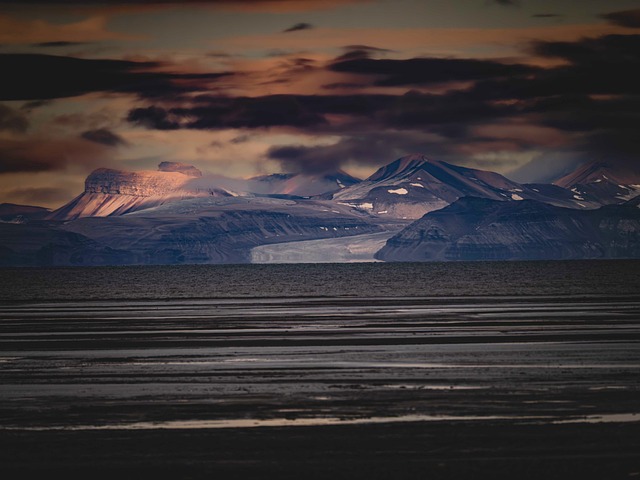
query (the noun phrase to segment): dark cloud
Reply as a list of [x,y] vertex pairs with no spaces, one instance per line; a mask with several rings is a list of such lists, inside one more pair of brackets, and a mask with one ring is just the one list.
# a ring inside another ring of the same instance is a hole
[[341,55],[335,59],[335,62],[338,63],[344,62],[361,59],[369,59],[372,55],[372,51],[367,49],[353,49],[355,50],[350,50]]
[[[421,151],[439,158],[460,163],[474,154],[501,151],[515,152],[533,149],[561,153],[569,163],[575,158],[612,157],[627,161],[640,156],[640,35],[610,35],[571,42],[536,42],[531,45],[531,52],[540,57],[564,60],[562,65],[544,68],[486,60],[425,58],[401,60],[378,60],[369,58],[373,50],[355,45],[346,53],[355,52],[362,58],[338,58],[325,67],[331,71],[354,74],[343,82],[325,85],[325,90],[360,89],[360,95],[271,95],[259,97],[228,97],[204,95],[194,97],[182,108],[152,106],[131,110],[128,118],[133,123],[159,129],[191,128],[204,129],[283,127],[311,134],[335,135],[342,139],[336,144],[312,147],[293,145],[272,148],[268,153],[270,159],[279,161],[287,171],[316,172],[334,170],[348,162],[376,165],[407,152]],[[415,90],[402,94],[367,94],[364,89],[369,86],[425,85],[467,82],[468,87],[439,94],[429,94]],[[517,161],[499,161],[501,167],[516,166]],[[309,63],[301,58],[296,67],[304,68]],[[549,140],[539,137],[547,132],[555,138]],[[501,130],[498,124],[519,126]]]
[[311,29],[315,27],[312,24],[308,23],[298,23],[294,25],[284,30],[283,29],[283,33],[287,33]]
[[424,84],[433,84],[457,81],[466,81],[500,77],[509,77],[530,74],[538,70],[533,67],[515,64],[505,64],[488,60],[436,58],[416,58],[404,60],[379,60],[367,58],[357,58],[367,51],[352,51],[358,55],[354,58],[347,58],[346,54],[340,57],[328,67],[331,71],[367,75],[377,75],[385,77],[374,82],[375,86],[394,86]]
[[86,131],[81,134],[81,138],[93,142],[107,146],[113,147],[118,146],[127,145],[127,142],[123,138],[118,135],[107,129],[101,128],[103,129],[90,130]]
[[381,132],[375,133],[361,134],[343,138],[335,144],[309,147],[300,145],[276,146],[269,149],[267,157],[280,163],[284,172],[315,174],[334,171],[339,169],[349,162],[364,165],[377,166],[388,162],[390,158],[395,158],[414,151],[426,151],[442,153],[437,146],[425,141],[424,135],[412,133],[390,133]]
[[451,144],[441,141],[418,130],[406,131],[388,130],[384,131],[361,132],[342,137],[337,143],[331,145],[307,146],[296,145],[278,146],[272,147],[267,153],[268,158],[279,162],[283,171],[295,173],[306,173],[311,174],[324,173],[337,170],[348,164],[355,164],[363,166],[378,166],[388,163],[390,159],[394,159],[411,153],[420,152],[441,160],[459,162],[463,157],[457,154]]
[[630,10],[612,12],[600,15],[600,17],[605,19],[611,23],[615,25],[631,28],[640,28],[640,9],[634,9]]
[[[23,112],[15,110],[0,103],[0,131],[23,132],[27,130],[29,123]],[[0,162],[2,161],[0,156]]]
[[333,64],[351,60],[362,59],[368,59],[372,57],[375,53],[381,53],[392,52],[392,50],[385,49],[366,45],[348,45],[343,47],[344,53],[334,59]]
[[[133,109],[127,118],[132,123],[161,130],[167,130],[180,128],[205,129],[280,127],[294,128],[311,133],[337,134],[384,131],[390,128],[402,130],[421,129],[425,132],[446,137],[463,138],[469,127],[477,123],[487,122],[515,113],[515,107],[511,105],[496,104],[474,97],[475,92],[452,92],[446,95],[432,95],[411,91],[404,95],[280,95],[235,98],[204,96],[193,99],[200,105],[195,107],[165,109],[155,106]],[[331,115],[340,115],[344,119],[339,125],[332,125],[326,118]]]
[[68,47],[79,46],[83,46],[91,44],[90,42],[81,42],[59,41],[52,41],[46,42],[36,43],[31,45],[32,47],[53,48]]
[[640,61],[640,35],[608,35],[600,37],[584,39],[576,42],[534,42],[533,50],[535,54],[546,57],[564,59],[577,66],[595,66],[599,68],[605,66],[619,66],[626,65],[630,68],[637,65]]
[[349,51],[356,50],[360,50],[374,52],[392,52],[393,50],[371,46],[358,44],[359,45],[348,45],[343,47],[344,50]]
[[342,82],[333,83],[322,85],[322,88],[327,90],[344,89],[362,89],[367,87],[367,85],[362,83]]
[[137,94],[143,97],[155,97],[177,95],[190,91],[205,90],[210,82],[229,74],[227,73],[195,74],[178,74],[153,71],[162,65],[155,62],[138,62],[119,60],[97,59],[81,59],[72,57],[30,54],[0,54],[0,71],[5,72],[3,76],[3,87],[0,91],[0,100],[40,100],[76,96],[91,92],[121,92]]
[[503,6],[518,6],[520,2],[518,1],[520,0],[488,0],[489,3],[496,4]]
[[157,130],[173,130],[181,128],[179,122],[164,108],[154,106],[132,109],[128,114],[127,120],[134,124]]
[[547,13],[537,13],[539,14],[534,14],[530,16],[533,18],[562,18],[565,16],[561,14]]
[[312,102],[305,102],[304,99],[309,97],[290,95],[273,95],[261,97],[239,97],[233,98],[227,97],[201,96],[196,99],[201,105],[194,107],[165,109],[153,106],[145,108],[138,108],[129,112],[128,119],[131,123],[162,130],[167,130],[180,128],[199,129],[282,127],[282,126],[305,128],[327,123],[319,110],[313,108]]

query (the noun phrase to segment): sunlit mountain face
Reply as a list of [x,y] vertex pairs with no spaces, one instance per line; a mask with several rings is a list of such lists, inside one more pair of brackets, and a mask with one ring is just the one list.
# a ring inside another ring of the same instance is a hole
[[[395,208],[381,197],[344,197],[356,185],[394,159],[418,152],[450,169],[463,168],[493,172],[518,185],[547,185],[586,165],[604,165],[624,178],[596,186],[589,175],[571,186],[587,207],[605,202],[605,198],[629,198],[618,186],[640,183],[627,181],[638,169],[640,11],[635,0],[540,1],[457,0],[209,0],[170,3],[169,1],[0,0],[0,202],[58,209],[84,190],[84,181],[95,170],[154,172],[161,163],[193,165],[206,178],[218,177],[214,195],[253,193],[304,196],[325,194],[336,186],[344,199],[381,204],[378,212]],[[429,197],[433,205],[454,200],[451,193]],[[188,181],[202,190],[212,186],[194,177]],[[408,195],[426,196],[408,183]],[[558,191],[544,187],[547,197]]]

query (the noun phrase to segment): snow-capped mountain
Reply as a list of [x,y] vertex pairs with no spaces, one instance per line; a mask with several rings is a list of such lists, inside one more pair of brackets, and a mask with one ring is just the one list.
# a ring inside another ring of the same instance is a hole
[[640,168],[633,168],[627,165],[621,165],[604,161],[594,161],[581,166],[572,172],[555,181],[555,185],[571,190],[576,195],[589,202],[598,203],[602,205],[620,203],[640,195]]
[[278,244],[280,258],[289,243],[308,239],[324,243],[316,247],[330,256],[342,243],[347,256],[360,252],[359,237],[369,246],[406,227],[402,234],[392,238],[376,257],[384,261],[482,259],[587,258],[640,257],[640,196],[625,203],[640,184],[635,174],[600,165],[588,165],[554,185],[517,183],[497,173],[458,166],[412,154],[382,167],[362,182],[343,172],[319,175],[274,174],[250,179],[237,179],[202,173],[191,165],[163,162],[157,171],[131,172],[100,168],[86,178],[84,193],[53,213],[29,207],[7,206],[4,210],[12,215],[19,211],[32,217],[29,222],[0,222],[0,265],[66,265],[251,262],[253,248]]
[[445,207],[460,198],[468,196],[504,201],[513,200],[533,199],[557,205],[578,208],[598,205],[579,205],[570,192],[561,190],[544,192],[537,188],[519,184],[497,173],[452,165],[445,162],[429,159],[423,155],[415,154],[403,157],[381,168],[363,182],[335,193],[332,199],[365,209],[376,215],[384,215],[412,219],[419,218],[426,213]]

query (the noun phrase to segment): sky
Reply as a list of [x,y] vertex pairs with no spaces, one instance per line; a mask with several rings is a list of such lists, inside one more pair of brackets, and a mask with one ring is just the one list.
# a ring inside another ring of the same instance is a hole
[[640,13],[637,0],[217,0],[172,3],[163,1],[0,0],[0,201],[57,208],[82,192],[85,177],[94,169],[153,170],[162,160],[190,163],[207,172],[241,178],[277,172],[323,173],[341,169],[361,178],[405,154],[416,153],[463,166],[497,171],[519,182],[549,182],[582,163],[600,159],[634,166],[640,159]]

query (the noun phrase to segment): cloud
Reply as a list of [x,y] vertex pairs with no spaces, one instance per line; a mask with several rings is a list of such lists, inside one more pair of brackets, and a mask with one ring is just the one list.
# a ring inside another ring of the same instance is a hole
[[530,16],[533,18],[562,18],[565,16],[561,14],[547,13],[537,13],[539,14],[534,14]]
[[284,30],[283,29],[283,33],[287,33],[311,29],[315,27],[312,24],[308,23],[298,23],[294,25]]
[[431,84],[477,80],[489,78],[517,76],[531,74],[537,69],[529,66],[514,64],[506,64],[488,60],[440,58],[415,58],[403,60],[359,58],[349,59],[342,55],[329,67],[330,71],[366,75],[384,76],[383,78],[373,81],[374,85],[383,86],[392,86],[426,84]]
[[[11,45],[24,44],[28,45],[66,42],[73,43],[78,42],[82,43],[109,40],[138,40],[145,38],[140,35],[109,31],[107,27],[108,21],[108,16],[102,15],[91,16],[71,23],[53,23],[40,19],[26,19],[21,16],[14,17],[0,12],[0,44]],[[10,3],[22,6],[28,2],[0,2],[0,5]]]
[[166,109],[154,106],[147,107],[134,109],[129,112],[127,118],[128,121],[134,124],[157,130],[175,130],[181,127],[178,118],[172,117]]
[[341,169],[347,162],[351,161],[361,164],[371,159],[374,165],[378,164],[382,158],[388,159],[391,152],[395,147],[379,139],[368,136],[346,138],[333,145],[311,147],[299,145],[280,146],[270,148],[267,153],[268,158],[279,162],[283,170],[287,172],[313,174],[331,172]]
[[297,145],[274,146],[268,150],[266,156],[271,160],[278,161],[285,172],[314,174],[330,172],[340,169],[346,165],[377,166],[387,163],[391,160],[410,153],[421,152],[426,152],[439,158],[446,158],[447,151],[435,136],[426,135],[422,132],[369,132],[341,138],[338,142],[330,145],[305,146]]
[[147,97],[175,95],[191,91],[205,90],[210,82],[229,74],[223,73],[189,74],[166,73],[157,71],[162,64],[155,62],[138,62],[122,60],[98,59],[83,59],[70,57],[34,54],[0,54],[0,71],[11,72],[3,77],[3,87],[0,91],[0,100],[30,100],[47,99],[76,96],[92,92],[116,92],[131,93]]
[[169,8],[175,8],[184,4],[228,10],[240,11],[282,13],[327,10],[341,7],[347,4],[368,3],[372,0],[188,0],[181,2],[174,0],[111,0],[107,2],[103,0],[57,0],[53,2],[49,0],[0,0],[0,5],[16,5],[20,6],[39,5],[49,5],[53,3],[58,6],[77,7],[92,7],[99,12],[136,12],[147,11],[164,7]]
[[273,95],[260,97],[238,97],[234,98],[226,97],[202,96],[196,99],[201,106],[166,109],[154,106],[139,108],[130,111],[127,118],[129,122],[155,129],[168,130],[180,128],[197,129],[254,128],[285,126],[303,128],[326,123],[325,117],[308,103],[303,101],[305,97],[292,95]]
[[608,35],[595,38],[587,38],[573,42],[535,42],[533,48],[534,54],[552,58],[559,58],[569,61],[572,65],[587,66],[622,65],[626,63],[629,67],[640,63],[640,35]]
[[[491,162],[504,170],[519,167],[525,162],[524,152],[562,152],[569,158],[609,154],[621,159],[639,158],[640,99],[640,35],[604,35],[573,41],[540,41],[532,43],[528,52],[543,60],[553,60],[552,66],[544,68],[529,65],[477,59],[420,57],[401,60],[380,60],[367,57],[374,51],[354,44],[354,51],[364,51],[366,58],[336,59],[325,65],[327,78],[345,80],[325,84],[323,95],[300,94],[240,96],[204,95],[192,97],[181,106],[166,107],[161,103],[131,110],[128,119],[135,124],[161,130],[176,129],[210,130],[271,128],[273,133],[297,133],[341,139],[329,145],[284,144],[267,150],[266,159],[278,162],[286,170],[314,173],[337,169],[347,164],[378,165],[398,155],[419,151],[447,160],[470,165]],[[416,88],[435,84],[454,85],[438,93],[426,93]],[[287,74],[294,78],[298,74],[294,67],[286,67]],[[308,63],[292,59],[292,64],[305,69]],[[322,73],[322,65],[316,60],[312,71]],[[351,90],[350,94],[336,95],[340,89]],[[415,90],[399,89],[405,86],[416,86]]]
[[87,171],[99,166],[109,158],[108,147],[79,138],[68,138],[52,139],[40,137],[29,137],[17,140],[0,139],[0,150],[3,154],[0,158],[0,174],[23,172],[46,172],[63,170],[71,165],[83,167]]
[[107,129],[101,128],[102,129],[90,130],[86,131],[81,134],[81,138],[93,142],[103,145],[112,147],[126,145],[127,143],[123,138],[118,135]]
[[343,82],[335,82],[323,85],[322,84],[322,88],[327,90],[348,89],[363,89],[369,86],[363,83]]
[[489,0],[489,3],[497,4],[503,6],[518,6],[520,2],[517,0]]
[[50,41],[46,42],[35,43],[30,46],[34,46],[32,47],[51,48],[70,47],[77,46],[83,46],[91,44],[93,42],[81,42],[59,41]]
[[32,205],[37,205],[46,204],[44,205],[59,204],[69,200],[69,193],[66,189],[51,187],[26,187],[22,188],[10,189],[4,192],[3,197],[10,200],[14,203]]
[[631,10],[619,11],[602,14],[601,13],[600,17],[607,20],[611,23],[620,26],[630,28],[640,28],[640,9],[633,9]]
[[392,50],[384,48],[382,48],[366,45],[356,44],[358,45],[348,45],[343,47],[343,49],[347,51],[360,50],[374,52],[392,52]]
[[[29,125],[27,118],[23,112],[15,110],[0,103],[0,131],[7,131],[20,133],[26,131]],[[1,162],[1,155],[0,160]]]

